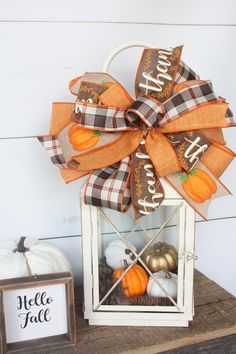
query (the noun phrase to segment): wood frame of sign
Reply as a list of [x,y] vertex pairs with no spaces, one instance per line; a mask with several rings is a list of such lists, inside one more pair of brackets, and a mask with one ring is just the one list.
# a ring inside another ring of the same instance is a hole
[[[76,344],[76,332],[73,278],[69,272],[59,273],[19,278],[0,280],[0,354],[16,353],[23,350],[25,352],[34,348],[43,349],[62,347]],[[46,330],[49,335],[40,337],[40,327],[44,332],[46,323]],[[28,326],[26,332],[22,333],[22,328]],[[30,338],[25,341],[28,332]],[[11,303],[15,310],[11,311]],[[57,322],[59,334],[55,333],[57,330]],[[9,333],[13,327],[14,329],[13,333]],[[31,337],[36,333],[36,338]],[[58,312],[58,308],[63,309]],[[21,308],[21,313],[18,312]],[[6,331],[9,327],[9,332]],[[62,303],[59,302],[61,298]],[[20,317],[21,325],[19,322]]]

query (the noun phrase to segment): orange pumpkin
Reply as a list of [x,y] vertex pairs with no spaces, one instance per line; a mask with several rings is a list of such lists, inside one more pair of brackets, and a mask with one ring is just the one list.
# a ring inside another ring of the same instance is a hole
[[[123,290],[123,294],[127,297],[129,298],[135,296],[143,295],[146,290],[148,279],[147,273],[145,271],[142,267],[136,264],[131,267],[131,268],[123,278],[121,282],[121,286]],[[125,271],[125,268],[118,268],[113,274],[113,279],[114,283]]]
[[212,194],[216,193],[217,187],[215,181],[204,171],[198,168],[197,168],[193,170],[188,174],[184,174],[181,176],[182,182],[182,186],[186,194],[194,201],[198,203],[202,203],[211,198]]
[[70,143],[73,145],[73,149],[77,151],[81,151],[89,149],[95,146],[98,142],[100,138],[101,133],[97,131],[82,128],[76,125],[73,125],[69,130],[68,134]]

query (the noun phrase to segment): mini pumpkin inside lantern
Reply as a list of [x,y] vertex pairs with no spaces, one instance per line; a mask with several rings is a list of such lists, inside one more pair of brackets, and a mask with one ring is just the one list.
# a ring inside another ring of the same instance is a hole
[[[165,271],[161,271],[153,274],[154,278],[159,281],[159,282],[173,299],[177,299],[177,293],[178,277],[176,274],[169,272]],[[147,292],[149,296],[164,298],[167,297],[166,295],[161,288],[155,281],[152,277],[149,277],[149,280],[147,286]]]
[[[131,263],[134,256],[132,252],[126,245],[123,241],[119,240],[114,240],[110,242],[105,250],[105,256],[106,262],[108,266],[115,270],[124,266],[124,261],[126,260],[128,265],[129,264]],[[132,243],[128,242],[132,248],[136,251],[136,248]]]
[[178,253],[175,247],[167,243],[163,242],[158,242],[149,247],[148,248],[143,254],[142,258],[145,263],[152,272],[157,272],[162,270],[169,271],[175,271],[177,267],[178,263]]
[[[123,291],[124,296],[128,298],[132,298],[131,297],[143,295],[145,293],[148,281],[148,277],[146,272],[140,265],[134,264],[128,271],[124,276],[121,282],[121,287]],[[120,278],[125,271],[125,268],[118,268],[113,274],[113,282],[114,282]],[[124,262],[126,269],[128,266],[128,264],[126,260]]]

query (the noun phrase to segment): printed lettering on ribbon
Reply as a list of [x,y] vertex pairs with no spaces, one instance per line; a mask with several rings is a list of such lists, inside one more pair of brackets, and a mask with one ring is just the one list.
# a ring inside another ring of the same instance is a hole
[[197,131],[187,131],[185,132],[175,133],[166,135],[168,139],[175,151],[181,164],[183,169],[187,171],[191,171],[195,167],[199,161],[201,157],[211,144],[210,140],[205,137],[204,135]]
[[160,102],[164,102],[171,94],[174,81],[178,68],[182,51],[182,46],[179,47],[166,49],[145,49],[137,72],[135,88],[136,92],[136,97],[142,94],[147,95],[160,101]]
[[154,167],[146,150],[145,145],[145,140],[143,139],[140,144],[138,148],[131,156],[132,162],[131,185],[131,189],[132,201],[135,213],[135,219],[137,219],[152,212],[160,205],[164,198],[164,190],[158,178],[155,173]]
[[[83,81],[82,80],[77,97],[78,100],[87,103],[99,103],[99,97],[103,92],[107,90],[108,86],[91,82]],[[81,118],[81,113],[76,104],[72,112],[71,120],[72,119],[73,121],[77,121]]]

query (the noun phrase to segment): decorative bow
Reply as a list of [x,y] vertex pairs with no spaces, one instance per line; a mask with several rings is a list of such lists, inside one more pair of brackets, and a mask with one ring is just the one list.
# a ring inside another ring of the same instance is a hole
[[68,103],[55,103],[53,109],[50,135],[38,137],[39,140],[49,152],[52,162],[60,167],[64,180],[68,182],[89,174],[85,191],[85,203],[101,207],[105,207],[125,212],[132,203],[135,211],[135,218],[148,214],[156,209],[165,197],[160,178],[164,177],[172,186],[204,219],[207,215],[209,203],[212,199],[231,193],[218,179],[236,155],[226,147],[221,128],[234,126],[235,122],[226,100],[214,93],[211,82],[199,80],[199,76],[181,60],[182,46],[171,49],[144,49],[137,73],[135,86],[136,100],[133,100],[119,82],[106,73],[87,73],[71,81],[70,86],[71,93],[78,95],[75,104]]

